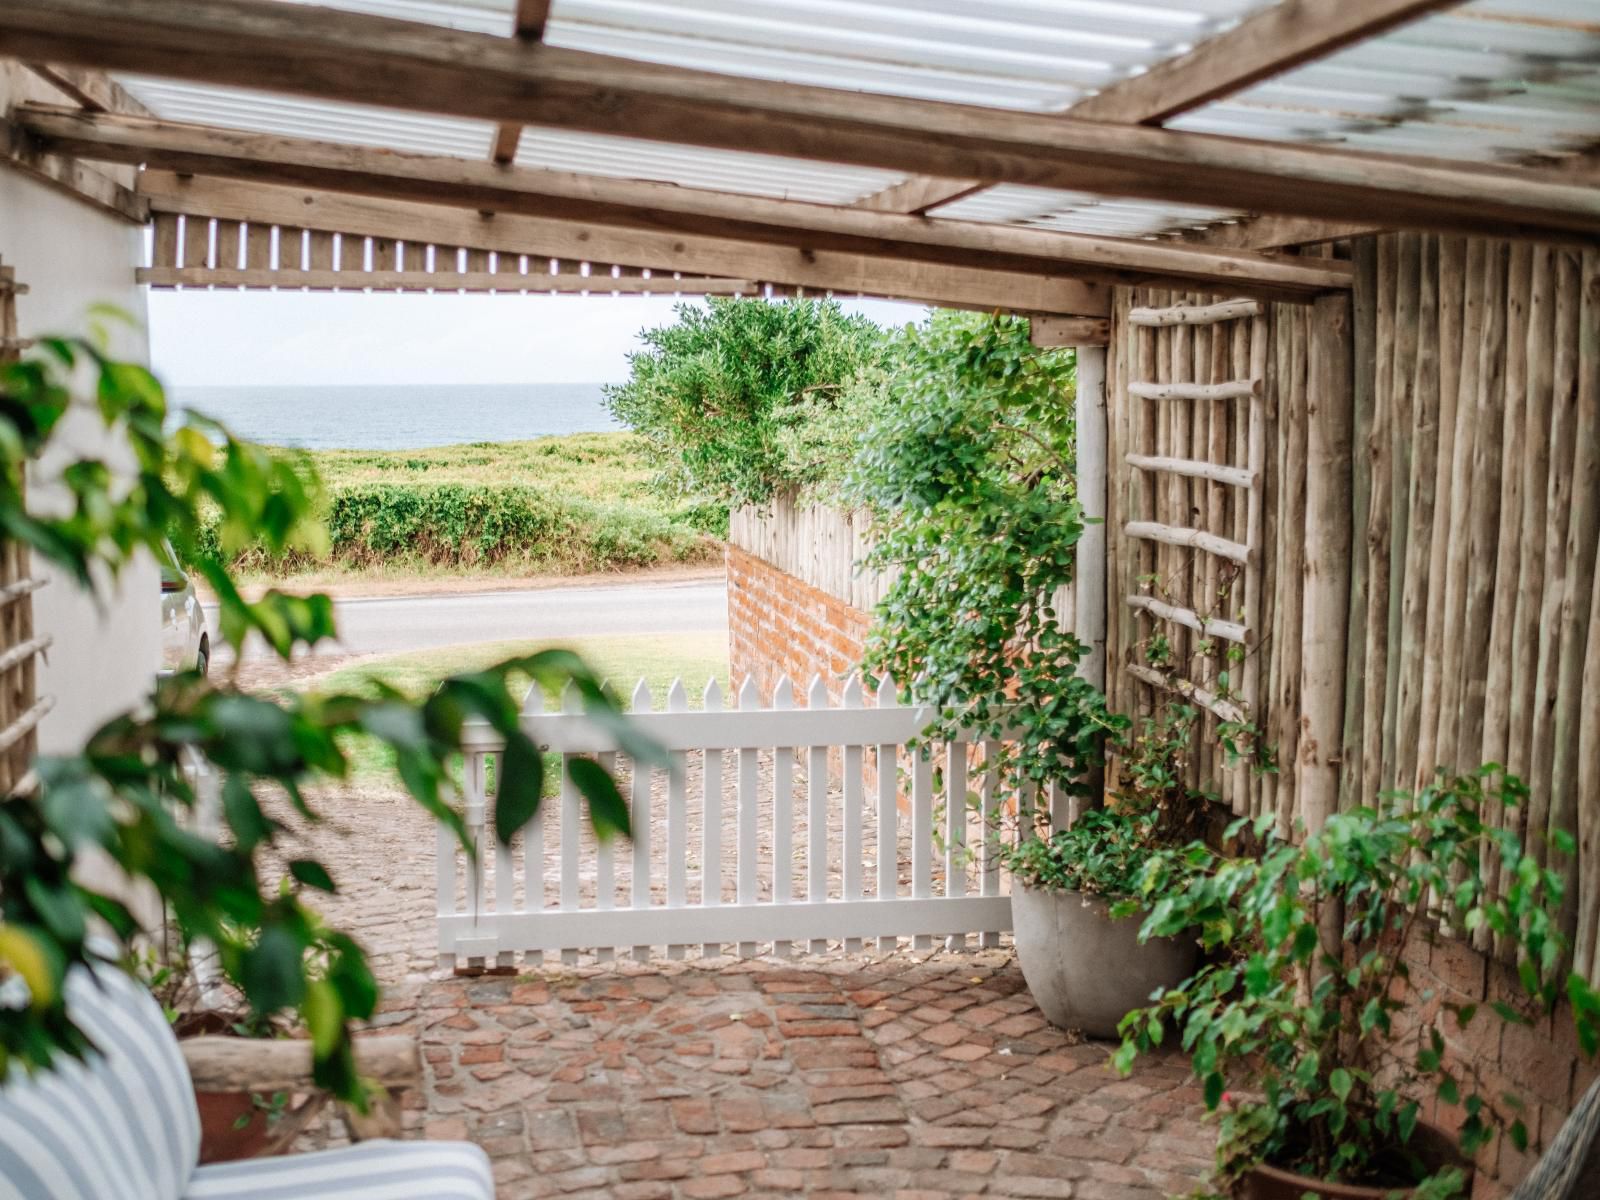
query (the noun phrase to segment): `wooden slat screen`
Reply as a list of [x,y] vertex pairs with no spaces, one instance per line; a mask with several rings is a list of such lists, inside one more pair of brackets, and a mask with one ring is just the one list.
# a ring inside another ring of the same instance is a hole
[[634,266],[551,259],[481,247],[434,246],[332,231],[272,226],[156,212],[151,263],[138,271],[138,280],[158,288],[197,287],[253,290],[291,288],[316,291],[361,290],[409,292],[501,292],[513,294],[716,295],[783,296],[793,291],[754,280],[695,276]]

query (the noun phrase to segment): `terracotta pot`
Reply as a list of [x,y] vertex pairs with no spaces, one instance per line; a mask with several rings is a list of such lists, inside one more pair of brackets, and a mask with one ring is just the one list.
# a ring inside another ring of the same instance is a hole
[[1118,1022],[1131,1010],[1144,1006],[1155,989],[1176,987],[1193,973],[1200,950],[1194,938],[1138,939],[1141,917],[1112,918],[1105,900],[1077,892],[1019,887],[1011,894],[1015,945],[1025,982],[1045,1017],[1057,1026],[1079,1030],[1093,1038],[1116,1038]]
[[[255,1157],[264,1150],[270,1138],[271,1128],[267,1112],[256,1107],[249,1092],[208,1092],[196,1090],[195,1095],[200,1116],[201,1132],[200,1163],[233,1161]],[[249,1117],[242,1127],[238,1126],[240,1117]]]
[[[1308,1196],[1323,1200],[1388,1200],[1392,1197],[1410,1197],[1414,1189],[1330,1183],[1266,1164],[1260,1164],[1235,1183],[1232,1189],[1233,1200],[1301,1200]],[[1461,1160],[1454,1140],[1442,1130],[1428,1125],[1420,1125],[1413,1136],[1413,1144],[1425,1163],[1441,1165],[1454,1162],[1466,1172],[1464,1195],[1472,1195],[1473,1164]]]

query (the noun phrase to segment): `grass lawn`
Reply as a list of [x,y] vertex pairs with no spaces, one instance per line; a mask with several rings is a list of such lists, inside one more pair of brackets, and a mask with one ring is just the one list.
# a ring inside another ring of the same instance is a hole
[[627,431],[553,436],[519,442],[473,443],[402,451],[324,450],[309,453],[327,487],[384,483],[535,484],[569,495],[607,501],[625,501],[666,513],[672,508],[648,482],[657,471],[641,439]]
[[[626,707],[640,677],[650,685],[655,709],[663,709],[670,684],[681,677],[689,694],[691,707],[699,707],[701,693],[708,679],[715,678],[726,696],[729,682],[726,638],[720,633],[701,634],[625,635],[571,639],[561,644],[581,655],[615,690]],[[507,641],[444,647],[367,661],[301,682],[300,690],[361,692],[369,689],[371,681],[381,681],[414,698],[422,698],[449,674],[478,669],[501,660],[549,647],[549,642]],[[393,780],[392,756],[380,743],[362,737],[353,747],[354,782],[369,783]],[[546,704],[554,708],[558,698],[550,695]],[[553,789],[556,774],[553,769],[547,777]]]

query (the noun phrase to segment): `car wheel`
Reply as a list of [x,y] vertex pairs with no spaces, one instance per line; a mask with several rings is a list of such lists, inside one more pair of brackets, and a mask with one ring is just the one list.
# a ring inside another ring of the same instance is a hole
[[209,666],[209,644],[207,639],[202,637],[199,647],[196,666],[198,673],[203,677],[208,676]]

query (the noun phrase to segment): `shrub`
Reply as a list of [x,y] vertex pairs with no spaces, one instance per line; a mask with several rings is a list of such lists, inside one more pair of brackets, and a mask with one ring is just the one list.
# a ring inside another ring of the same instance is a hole
[[857,386],[858,375],[880,363],[887,337],[870,319],[846,315],[836,302],[808,300],[780,302],[712,298],[708,305],[684,304],[675,307],[675,323],[644,331],[645,350],[630,356],[631,379],[606,391],[611,412],[647,440],[662,464],[661,483],[671,492],[724,506],[766,502],[780,492],[804,488],[823,477],[860,430],[845,417],[853,405],[876,392]]
[[[553,573],[603,571],[705,559],[714,553],[702,513],[688,519],[625,503],[606,503],[526,485],[369,483],[334,488],[327,504],[328,561],[350,567],[408,564],[453,567],[501,567]],[[314,561],[304,554],[275,559],[257,544],[232,557],[232,565],[250,570],[310,565]],[[218,549],[214,517],[206,522],[201,538],[209,553]]]
[[1059,624],[1054,597],[1071,582],[1084,517],[1075,497],[1073,402],[1076,360],[1071,352],[1042,351],[1030,344],[1026,319],[940,311],[903,337],[886,402],[859,454],[849,493],[874,516],[876,540],[864,563],[868,569],[898,572],[878,609],[868,638],[867,667],[907,684],[917,700],[937,706],[943,715],[933,735],[1005,740],[996,765],[1007,790],[1054,784],[1076,794],[1087,791],[1085,771],[1101,761],[1103,737],[1127,724],[1106,711],[1103,694],[1076,674],[1083,647]]

